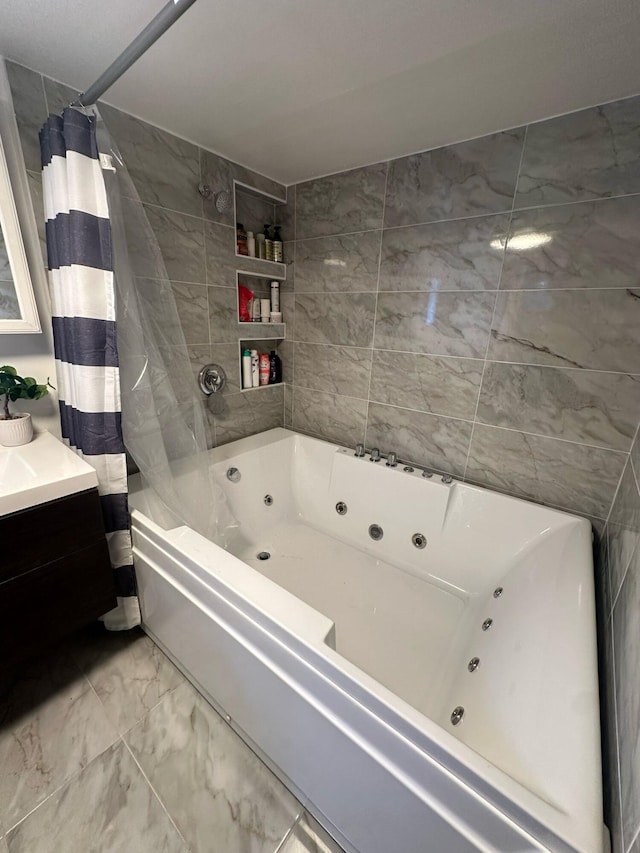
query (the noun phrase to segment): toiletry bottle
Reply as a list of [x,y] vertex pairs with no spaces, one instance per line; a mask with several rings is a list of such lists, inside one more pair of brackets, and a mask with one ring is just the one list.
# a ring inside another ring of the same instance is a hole
[[247,241],[247,234],[244,227],[241,223],[236,223],[237,235],[237,254],[245,256],[249,255],[248,254]]
[[270,323],[270,298],[261,298],[260,302],[261,304],[261,323]]
[[269,385],[270,369],[270,361],[268,353],[260,353],[259,358],[259,382],[260,386]]
[[251,353],[249,349],[244,349],[242,357],[242,386],[244,389],[251,388],[253,384],[252,380],[251,359]]
[[273,260],[282,263],[283,261],[283,244],[282,239],[280,233],[281,226],[276,225],[274,226],[273,247]]
[[247,241],[248,257],[256,257],[256,243],[254,235],[254,232],[248,230],[247,235]]
[[257,233],[255,237],[256,243],[256,257],[260,259],[266,259],[266,248],[265,235],[262,233]]
[[252,322],[257,323],[261,323],[261,299],[257,296],[255,296],[252,303]]
[[272,281],[270,286],[271,290],[271,300],[270,311],[276,313],[280,312],[280,296],[279,289],[280,285],[278,281]]
[[273,242],[270,236],[269,230],[270,226],[266,223],[264,226],[265,249],[266,255],[266,260],[273,261]]
[[269,359],[270,363],[269,384],[279,384],[282,380],[282,362],[276,351],[272,349]]
[[250,351],[251,359],[251,365],[252,387],[259,387],[259,358],[257,350],[253,349]]

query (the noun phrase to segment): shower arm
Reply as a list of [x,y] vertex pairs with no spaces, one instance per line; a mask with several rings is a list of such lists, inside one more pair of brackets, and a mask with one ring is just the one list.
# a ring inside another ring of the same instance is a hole
[[79,95],[70,106],[89,106],[95,104],[98,100],[187,10],[194,4],[197,0],[170,0],[129,45],[88,89]]

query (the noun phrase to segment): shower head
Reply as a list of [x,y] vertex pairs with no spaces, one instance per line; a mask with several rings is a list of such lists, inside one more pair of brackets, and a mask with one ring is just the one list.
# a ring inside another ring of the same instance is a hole
[[232,194],[230,190],[223,190],[215,193],[209,184],[201,183],[198,186],[198,191],[205,200],[209,200],[213,197],[215,206],[219,213],[223,213],[229,211],[233,205]]

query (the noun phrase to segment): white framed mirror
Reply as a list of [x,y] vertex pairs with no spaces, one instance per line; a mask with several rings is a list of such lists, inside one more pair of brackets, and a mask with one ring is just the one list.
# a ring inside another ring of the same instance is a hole
[[0,121],[0,333],[39,333],[41,330],[30,272],[6,157],[2,136],[3,127]]

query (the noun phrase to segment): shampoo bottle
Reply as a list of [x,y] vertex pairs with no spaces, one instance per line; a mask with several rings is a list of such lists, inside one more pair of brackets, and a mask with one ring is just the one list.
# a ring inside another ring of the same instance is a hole
[[273,260],[282,263],[283,261],[283,244],[282,239],[280,233],[281,226],[274,226],[273,247]]
[[269,359],[270,365],[269,384],[276,384],[282,382],[282,362],[275,350],[272,350]]
[[270,377],[270,361],[268,353],[260,353],[259,358],[259,382],[260,386],[268,385]]
[[272,261],[274,260],[273,253],[273,242],[270,236],[269,229],[270,228],[269,224],[265,224],[264,227],[265,252],[266,260]]
[[244,349],[242,357],[242,386],[244,389],[251,388],[253,385],[252,379],[251,358],[251,353],[249,349]]
[[252,387],[259,387],[259,359],[257,350],[254,349],[250,351],[251,361],[251,367]]
[[254,232],[248,230],[247,235],[247,241],[248,257],[256,257],[256,241],[254,236]]

